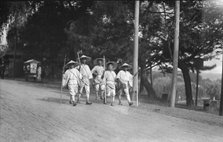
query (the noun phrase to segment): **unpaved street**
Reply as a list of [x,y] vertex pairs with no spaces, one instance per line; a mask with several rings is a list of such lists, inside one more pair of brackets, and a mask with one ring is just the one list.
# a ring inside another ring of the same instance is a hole
[[66,142],[103,142],[107,141],[118,142],[141,142],[139,141],[148,142],[223,142],[223,127],[193,121],[174,117],[150,111],[138,111],[133,107],[129,108],[125,102],[123,106],[117,106],[117,99],[115,106],[104,105],[100,102],[96,103],[95,100],[92,106],[85,105],[84,97],[82,98],[82,102],[75,107],[68,104],[69,96],[63,95],[62,101],[60,104],[60,90],[57,88],[52,88],[39,85],[41,84],[22,82],[24,81],[0,80],[0,142],[15,142],[34,141],[39,142],[43,141]]

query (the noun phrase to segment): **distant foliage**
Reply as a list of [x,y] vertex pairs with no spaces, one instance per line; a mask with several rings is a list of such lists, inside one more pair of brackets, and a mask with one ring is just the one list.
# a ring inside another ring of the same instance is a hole
[[[173,87],[171,86],[172,74],[169,73],[164,75],[164,74],[158,72],[154,72],[153,75],[153,87],[158,97],[161,98],[162,96],[162,94],[168,94],[170,100],[171,89]],[[198,99],[207,98],[213,98],[214,95],[216,99],[219,99],[220,89],[220,81],[203,80],[201,76],[199,76],[199,82],[198,95]],[[185,92],[185,87],[184,80],[182,74],[179,74],[177,80],[178,81],[177,86],[177,91],[176,100],[181,101],[185,101],[186,97]],[[193,100],[195,100],[196,92],[196,74],[192,73],[190,73],[190,75],[192,82],[192,90]]]
[[8,46],[7,48],[7,45],[0,45],[0,58],[4,55],[7,50]]
[[169,76],[165,77],[160,76],[160,77],[155,78],[153,83],[154,85],[154,89],[156,92],[157,96],[161,98],[163,93],[165,93],[170,94],[171,88],[171,78]]
[[220,80],[214,81],[207,79],[206,79],[202,81],[202,85],[205,89],[205,92],[206,96],[211,98],[215,97],[215,99],[220,99],[221,89],[221,82]]

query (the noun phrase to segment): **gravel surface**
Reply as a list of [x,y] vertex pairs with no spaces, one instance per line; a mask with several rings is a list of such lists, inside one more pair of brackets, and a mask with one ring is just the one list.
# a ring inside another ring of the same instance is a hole
[[101,102],[93,101],[94,102],[91,106],[85,105],[85,99],[81,98],[81,103],[74,107],[68,104],[69,98],[64,91],[61,102],[60,95],[60,91],[58,87],[50,86],[50,87],[45,84],[32,83],[20,81],[6,80],[0,80],[0,142],[28,142],[32,141],[41,142],[48,142],[52,141],[57,142],[120,142],[171,142],[223,142],[223,128],[222,117],[210,114],[182,109],[175,109],[153,105],[146,104],[142,104],[138,107],[128,107],[126,100],[123,106],[119,106],[117,99],[115,105],[116,106],[105,105]]

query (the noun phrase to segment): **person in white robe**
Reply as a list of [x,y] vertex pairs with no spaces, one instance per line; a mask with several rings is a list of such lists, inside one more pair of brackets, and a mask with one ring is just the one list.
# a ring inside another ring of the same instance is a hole
[[91,105],[93,103],[91,102],[90,101],[90,84],[92,83],[92,79],[93,79],[92,73],[89,67],[86,63],[87,63],[87,60],[90,60],[90,57],[83,55],[80,57],[81,63],[80,65],[76,67],[79,71],[81,73],[82,77],[80,88],[80,94],[83,94],[83,89],[85,89],[86,95],[87,96],[86,103],[87,105]]
[[129,103],[129,106],[133,105],[133,102],[131,100],[129,90],[131,86],[132,88],[133,84],[133,76],[128,70],[131,66],[129,64],[125,63],[121,66],[121,70],[118,72],[117,77],[118,82],[120,87],[119,96],[119,104],[122,105],[121,100],[122,93],[124,92],[125,96],[126,95],[128,103]]
[[105,91],[105,86],[102,79],[103,75],[105,70],[103,66],[103,58],[98,58],[93,62],[96,62],[97,65],[92,69],[92,73],[94,78],[94,85],[96,96],[96,100],[98,100],[100,94],[100,98],[103,99],[104,89]]
[[37,69],[37,80],[40,81],[41,81],[41,79],[42,69],[40,65]]
[[[108,62],[107,64],[108,70],[105,71],[103,79],[105,83],[106,89],[105,87],[106,91],[106,94],[104,95],[107,95],[109,97],[111,96],[112,97],[111,106],[115,105],[114,104],[116,93],[116,73],[114,72],[115,66],[117,66],[115,62]],[[106,103],[105,99],[104,102],[105,103]],[[107,97],[103,97],[105,98]]]
[[80,83],[81,78],[82,80],[82,75],[80,73],[75,67],[78,63],[74,61],[73,62],[72,60],[65,65],[69,67],[69,69],[67,69],[63,76],[63,80],[62,84],[64,88],[67,87],[69,91],[70,97],[70,104],[73,104],[73,106],[76,106],[77,102],[76,101],[76,96],[78,93],[78,87]]

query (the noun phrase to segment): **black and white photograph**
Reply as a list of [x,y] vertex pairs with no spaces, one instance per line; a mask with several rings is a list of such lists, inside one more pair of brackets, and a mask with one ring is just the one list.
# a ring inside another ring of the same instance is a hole
[[223,0],[0,0],[0,142],[223,142]]

